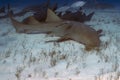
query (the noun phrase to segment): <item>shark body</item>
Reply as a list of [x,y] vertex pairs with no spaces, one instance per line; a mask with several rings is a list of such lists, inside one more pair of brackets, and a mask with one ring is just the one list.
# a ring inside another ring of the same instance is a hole
[[90,50],[98,48],[100,45],[100,41],[101,43],[100,38],[99,40],[101,30],[97,31],[94,29],[90,27],[89,26],[79,22],[74,21],[70,21],[64,20],[61,19],[57,16],[49,9],[48,8],[47,14],[47,18],[45,22],[40,22],[33,17],[32,16],[27,18],[28,19],[24,19],[23,22],[19,22],[16,20],[11,16],[10,17],[11,20],[16,30],[16,32],[21,33],[33,34],[34,33],[39,33],[54,34],[55,36],[59,36],[60,38],[58,40],[52,41],[47,41],[50,42],[60,42],[69,40],[73,40],[77,42],[81,43],[85,45],[85,49],[89,51]]

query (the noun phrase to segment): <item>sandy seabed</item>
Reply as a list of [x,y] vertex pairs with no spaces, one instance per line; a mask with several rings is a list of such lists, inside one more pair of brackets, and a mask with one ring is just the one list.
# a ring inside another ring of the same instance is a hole
[[[84,45],[78,43],[74,41],[68,41],[60,43],[45,43],[45,41],[56,39],[59,37],[50,37],[49,35],[43,34],[22,34],[16,33],[14,28],[12,24],[11,23],[9,18],[0,20],[0,80],[120,80],[120,11],[116,10],[87,10],[88,12],[93,11],[95,11],[95,14],[90,22],[86,22],[85,24],[92,25],[90,26],[97,30],[102,29],[103,30],[102,34],[104,34],[100,37],[101,41],[100,51],[95,51],[95,50],[88,52],[84,50]],[[16,17],[16,19],[20,21],[24,18],[30,14],[27,14],[21,17]]]

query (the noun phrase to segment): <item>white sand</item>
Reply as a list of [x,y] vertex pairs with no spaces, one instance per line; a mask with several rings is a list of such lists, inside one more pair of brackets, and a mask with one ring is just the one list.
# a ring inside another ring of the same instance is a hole
[[[4,19],[0,20],[0,80],[120,80],[120,28],[120,12],[112,10],[106,11],[101,11],[97,10],[96,9],[95,14],[90,22],[85,23],[90,25],[97,30],[99,29],[103,29],[103,36],[100,37],[102,43],[100,49],[102,49],[98,52],[96,51],[92,51],[88,52],[84,50],[84,45],[78,43],[73,41],[68,41],[60,43],[45,43],[45,41],[56,39],[54,36],[54,38],[44,34],[28,34],[30,35],[16,33],[14,28],[11,23],[9,19]],[[18,20],[22,20],[26,15],[22,17],[17,17]]]

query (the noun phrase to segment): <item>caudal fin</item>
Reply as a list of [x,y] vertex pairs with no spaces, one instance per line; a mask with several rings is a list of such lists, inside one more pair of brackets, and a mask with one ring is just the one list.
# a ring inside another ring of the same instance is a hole
[[13,11],[11,9],[8,13],[8,15],[13,25],[16,30],[16,32],[20,33],[24,31],[24,27],[23,29],[24,25],[24,24],[18,21],[13,18]]

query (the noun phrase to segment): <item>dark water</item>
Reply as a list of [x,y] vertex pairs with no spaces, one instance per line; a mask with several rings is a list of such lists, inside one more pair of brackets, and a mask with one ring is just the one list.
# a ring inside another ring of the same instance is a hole
[[[23,7],[22,6],[32,5],[33,3],[33,5],[37,4],[41,4],[47,1],[48,0],[0,0],[0,7],[9,3],[12,4],[12,5],[18,7],[16,6],[21,7],[19,6]],[[101,3],[105,3],[114,4],[115,6],[119,6],[120,4],[120,0],[82,0],[82,1],[86,1],[90,3],[96,3],[94,2]],[[56,3],[58,3],[59,7],[60,6],[67,4],[70,4],[76,1],[80,1],[81,0],[50,0],[51,4]]]

